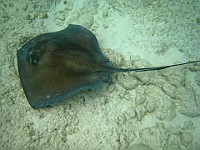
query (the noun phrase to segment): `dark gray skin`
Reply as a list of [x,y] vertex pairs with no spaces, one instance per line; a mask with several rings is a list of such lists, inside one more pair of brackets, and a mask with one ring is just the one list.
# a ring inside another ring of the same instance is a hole
[[18,50],[18,68],[20,77],[25,94],[31,106],[35,109],[53,105],[82,90],[98,88],[102,83],[108,82],[112,73],[117,72],[128,72],[132,71],[139,72],[156,70],[160,70],[168,68],[187,64],[192,63],[196,63],[200,61],[192,61],[173,65],[157,67],[145,68],[135,68],[131,69],[117,68],[113,66],[113,65],[99,47],[98,41],[93,33],[85,28],[79,25],[74,25],[70,24],[67,28],[58,32],[50,33],[43,34],[35,37],[25,44],[22,48]]

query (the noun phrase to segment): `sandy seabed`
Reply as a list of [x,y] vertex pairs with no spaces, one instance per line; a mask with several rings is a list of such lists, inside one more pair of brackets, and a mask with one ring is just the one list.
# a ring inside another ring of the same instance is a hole
[[12,149],[16,150],[27,149],[41,149],[100,150],[127,150],[200,150],[200,64],[195,64],[158,71],[138,73],[119,73],[113,75],[110,82],[97,90],[91,91],[83,91],[71,97],[54,107],[36,110],[31,108],[24,94],[20,81],[18,73],[16,55],[19,48],[29,40],[35,36],[42,33],[57,31],[65,28],[70,24],[79,24],[91,30],[96,36],[99,42],[101,48],[115,65],[119,67],[148,67],[173,64],[179,62],[184,62],[190,60],[199,60],[200,52],[200,0],[142,0],[128,0],[124,1],[104,0],[48,0],[25,0],[14,1],[12,0],[1,0],[0,5],[0,115],[0,150]]

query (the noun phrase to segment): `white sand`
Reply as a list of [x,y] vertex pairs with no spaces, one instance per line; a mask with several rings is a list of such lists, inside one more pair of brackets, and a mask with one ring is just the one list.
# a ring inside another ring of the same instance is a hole
[[176,150],[200,150],[200,65],[189,65],[185,67],[178,67],[161,71],[144,73],[134,73],[114,74],[108,85],[102,86],[101,89],[94,91],[84,91],[77,94],[56,106],[39,110],[35,110],[31,108],[23,92],[20,82],[17,69],[16,56],[17,50],[31,38],[41,33],[57,31],[67,27],[68,24],[73,23],[83,25],[93,32],[96,36],[102,49],[114,63],[121,67],[137,67],[166,65],[191,60],[198,60],[200,55],[200,0],[189,1],[185,0],[180,1],[154,0],[134,1],[128,0],[125,2],[118,1],[76,0],[52,0],[48,2],[44,0],[38,0],[33,2],[21,0],[17,1],[7,0],[2,0],[0,4],[0,78],[0,149],[69,149],[76,150],[80,149],[89,150],[99,149],[142,150],[150,149],[161,150],[165,149]]

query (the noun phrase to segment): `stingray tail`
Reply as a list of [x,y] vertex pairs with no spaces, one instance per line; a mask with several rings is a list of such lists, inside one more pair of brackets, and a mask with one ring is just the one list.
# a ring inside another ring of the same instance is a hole
[[156,70],[160,70],[173,67],[178,66],[189,64],[196,63],[200,62],[200,60],[196,61],[191,61],[183,63],[179,63],[177,64],[164,66],[156,67],[139,68],[115,68],[114,66],[114,68],[110,66],[106,66],[107,69],[109,69],[109,71],[114,72],[132,72],[130,71],[138,72],[151,71]]

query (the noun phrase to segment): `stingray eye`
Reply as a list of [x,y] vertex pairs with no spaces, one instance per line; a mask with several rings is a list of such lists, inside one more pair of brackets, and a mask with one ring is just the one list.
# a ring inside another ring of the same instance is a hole
[[35,65],[36,64],[38,63],[38,59],[34,57],[32,61]]
[[27,56],[27,60],[30,64],[37,65],[38,65],[38,63],[40,59],[39,58],[40,50],[36,49],[38,50],[34,50],[34,48],[31,48],[28,52]]
[[37,64],[39,60],[39,59],[36,55],[32,55],[32,63],[36,65],[37,65]]
[[35,65],[37,65],[39,60],[39,59],[37,55],[31,54],[29,60],[29,62]]

